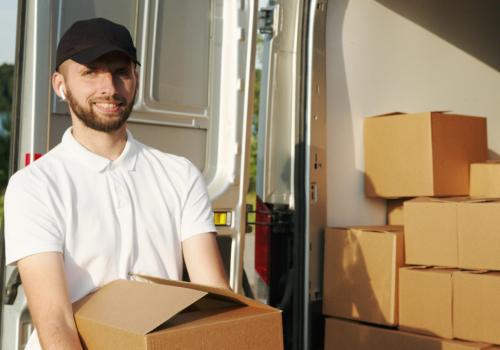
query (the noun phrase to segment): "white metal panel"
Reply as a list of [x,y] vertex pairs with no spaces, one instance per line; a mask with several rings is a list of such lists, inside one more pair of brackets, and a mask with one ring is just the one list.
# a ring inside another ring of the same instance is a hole
[[220,112],[221,118],[224,122],[219,123],[218,133],[213,139],[218,141],[217,154],[218,161],[213,183],[209,184],[209,189],[215,189],[216,193],[231,193],[231,196],[217,196],[214,202],[214,208],[234,208],[234,221],[230,232],[232,237],[230,283],[234,290],[241,293],[242,287],[243,257],[244,251],[244,237],[246,229],[246,195],[248,187],[248,175],[251,128],[252,123],[253,89],[256,19],[257,1],[244,1],[224,2],[224,18],[228,19],[223,22],[222,63],[220,94]]
[[17,161],[18,167],[24,167],[25,154],[44,153],[47,146],[46,134],[48,121],[46,117],[49,111],[50,81],[51,72],[46,68],[51,66],[51,53],[50,48],[52,28],[51,8],[55,4],[51,1],[41,1],[36,0],[27,2],[27,16],[36,19],[27,23],[24,55],[22,84],[20,112],[21,116],[19,121],[20,127],[19,157]]
[[326,88],[325,71],[326,67],[325,54],[325,32],[327,0],[311,0],[308,15],[307,55],[306,92],[306,163],[307,167],[305,180],[307,204],[306,204],[305,261],[306,278],[304,280],[304,303],[305,307],[304,336],[304,349],[310,349],[314,341],[313,318],[321,317],[319,311],[310,307],[315,301],[317,305],[322,297],[323,247],[323,237],[326,224],[327,183],[326,178]]
[[155,32],[154,55],[154,71],[152,85],[152,98],[162,105],[169,106],[176,110],[182,108],[197,110],[205,113],[209,105],[209,76],[211,61],[210,52],[212,44],[210,1],[190,0],[179,1],[170,0],[157,2],[157,27]]
[[295,147],[297,140],[297,133],[296,126],[298,109],[301,84],[299,75],[300,53],[300,40],[302,31],[300,11],[303,5],[301,1],[273,1],[274,14],[273,37],[264,40],[264,66],[261,85],[261,106],[259,112],[258,178],[256,191],[263,201],[268,203],[289,205],[292,209],[294,205],[294,185]]
[[29,312],[26,298],[22,287],[18,288],[17,296],[13,304],[9,305],[3,305],[2,314],[2,330],[1,349],[6,350],[23,350],[28,340],[30,335],[34,329]]

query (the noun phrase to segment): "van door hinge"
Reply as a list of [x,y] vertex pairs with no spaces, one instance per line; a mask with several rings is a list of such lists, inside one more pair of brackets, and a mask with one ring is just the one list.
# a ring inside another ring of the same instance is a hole
[[[267,211],[254,211],[252,204],[247,204],[247,218],[246,222],[247,226],[247,232],[251,232],[250,225],[256,225],[271,226],[274,233],[290,233],[293,229],[294,222],[293,211],[289,209],[287,205],[274,205],[271,210]],[[251,220],[251,216],[253,216],[255,220]],[[258,219],[260,216],[261,220]]]
[[266,39],[270,39],[274,36],[275,32],[274,27],[274,19],[275,7],[264,7],[259,10],[259,16],[258,27],[259,33],[265,37]]
[[3,303],[7,305],[11,305],[14,304],[17,294],[18,289],[21,284],[21,280],[20,275],[17,268],[12,272],[12,273],[5,287],[4,292],[4,298]]

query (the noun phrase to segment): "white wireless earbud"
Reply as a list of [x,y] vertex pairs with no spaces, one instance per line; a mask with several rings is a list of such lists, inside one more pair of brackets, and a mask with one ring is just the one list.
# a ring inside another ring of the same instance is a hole
[[62,86],[60,86],[59,92],[61,96],[61,100],[64,101],[66,100],[66,98],[64,90]]

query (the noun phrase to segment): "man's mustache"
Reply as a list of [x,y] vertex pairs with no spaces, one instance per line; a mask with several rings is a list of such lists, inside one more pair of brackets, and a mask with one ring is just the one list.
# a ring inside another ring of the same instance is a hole
[[107,103],[120,104],[124,104],[128,101],[122,96],[117,94],[115,94],[111,96],[106,96],[97,98],[93,98],[88,101],[91,103]]

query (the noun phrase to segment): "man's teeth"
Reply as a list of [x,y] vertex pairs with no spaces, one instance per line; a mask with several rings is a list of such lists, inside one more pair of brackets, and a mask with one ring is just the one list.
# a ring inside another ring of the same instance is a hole
[[108,108],[114,108],[118,106],[118,104],[104,103],[96,103],[99,107]]

